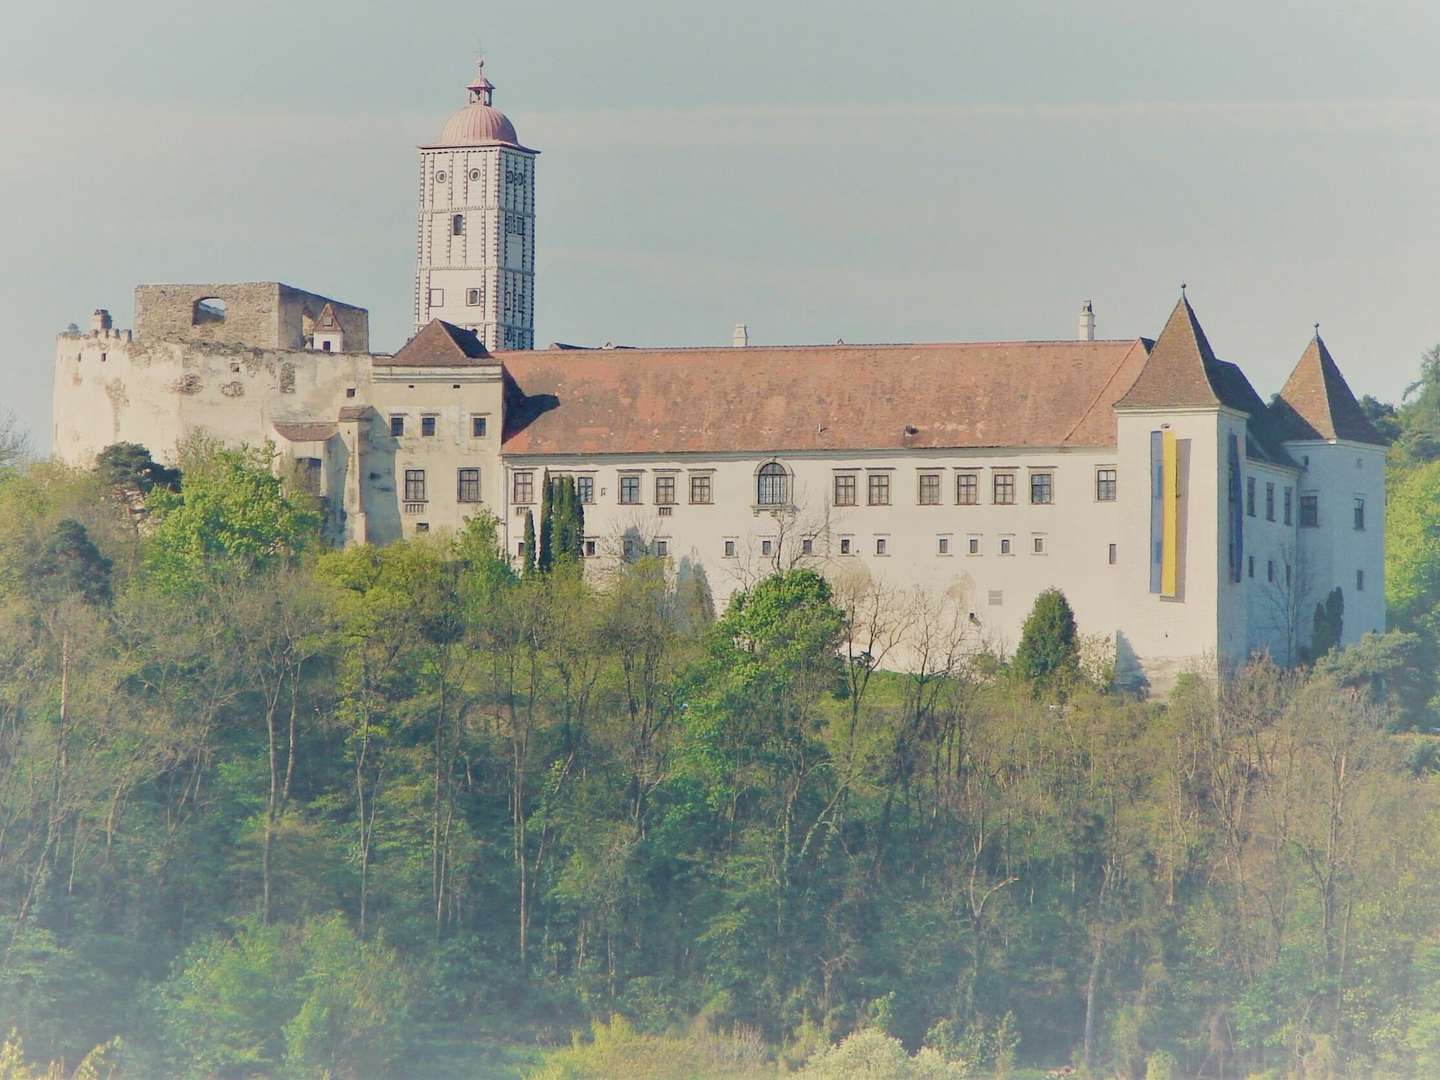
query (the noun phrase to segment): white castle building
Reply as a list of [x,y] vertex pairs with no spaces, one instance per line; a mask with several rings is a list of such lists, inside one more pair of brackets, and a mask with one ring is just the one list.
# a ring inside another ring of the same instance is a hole
[[1094,339],[1095,312],[1085,303],[1075,341],[753,347],[739,326],[733,348],[532,350],[536,156],[492,101],[494,88],[481,71],[436,141],[421,146],[414,337],[394,355],[369,353],[367,311],[277,283],[150,285],[136,289],[134,331],[116,331],[105,311],[57,338],[53,445],[60,460],[85,465],[108,444],[133,440],[172,461],[179,441],[195,433],[253,445],[270,439],[324,502],[335,541],[376,543],[454,529],[483,507],[498,517],[507,552],[520,557],[525,511],[538,511],[545,476],[573,475],[586,505],[585,555],[599,564],[654,553],[705,575],[718,602],[766,567],[799,563],[948,597],[992,645],[1012,648],[1037,593],[1053,585],[1066,592],[1083,632],[1111,637],[1121,672],[1161,687],[1190,665],[1235,665],[1261,649],[1288,663],[1308,641],[1314,605],[1338,586],[1344,595],[1344,641],[1384,627],[1384,447],[1316,332],[1277,399],[1267,407],[1237,366],[1217,358],[1183,294],[1157,338]]

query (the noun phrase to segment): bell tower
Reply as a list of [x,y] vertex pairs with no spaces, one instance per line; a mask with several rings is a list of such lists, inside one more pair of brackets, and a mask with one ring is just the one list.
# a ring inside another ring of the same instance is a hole
[[511,121],[492,104],[495,87],[486,76],[482,59],[475,77],[466,87],[469,102],[449,118],[435,143],[419,147],[419,195],[414,313],[416,332],[435,318],[475,331],[488,350],[533,349],[535,230],[535,163],[539,152],[521,144]]

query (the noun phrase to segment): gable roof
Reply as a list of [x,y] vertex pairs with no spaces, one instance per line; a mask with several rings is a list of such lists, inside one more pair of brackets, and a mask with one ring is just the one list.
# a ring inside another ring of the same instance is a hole
[[315,327],[328,330],[341,328],[332,302],[326,301],[315,321]]
[[1148,341],[1134,340],[669,349],[518,351],[501,354],[512,400],[506,411],[505,452],[538,454],[772,452],[817,449],[1106,446],[1116,443],[1115,403],[1144,365]]
[[490,354],[474,332],[437,319],[433,319],[391,357],[377,357],[372,361],[375,366],[439,368],[474,367],[493,361]]
[[1317,331],[1272,406],[1272,412],[1285,440],[1332,440],[1339,439],[1384,446],[1386,442],[1362,410]]

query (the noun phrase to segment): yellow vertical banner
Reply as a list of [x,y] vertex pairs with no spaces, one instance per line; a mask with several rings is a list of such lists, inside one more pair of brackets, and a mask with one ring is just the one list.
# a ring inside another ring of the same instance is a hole
[[1179,495],[1178,472],[1178,449],[1174,431],[1167,429],[1163,431],[1162,470],[1162,541],[1161,596],[1174,597],[1178,595]]

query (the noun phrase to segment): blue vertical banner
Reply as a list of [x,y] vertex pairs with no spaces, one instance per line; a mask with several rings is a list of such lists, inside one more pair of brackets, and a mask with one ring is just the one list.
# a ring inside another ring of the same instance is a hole
[[1150,592],[1156,594],[1161,593],[1162,581],[1164,526],[1164,478],[1163,435],[1160,430],[1151,431],[1150,447],[1151,507],[1150,536]]
[[1229,562],[1231,582],[1239,583],[1242,579],[1244,549],[1243,536],[1243,514],[1241,491],[1242,480],[1238,439],[1236,433],[1232,432],[1228,436]]

